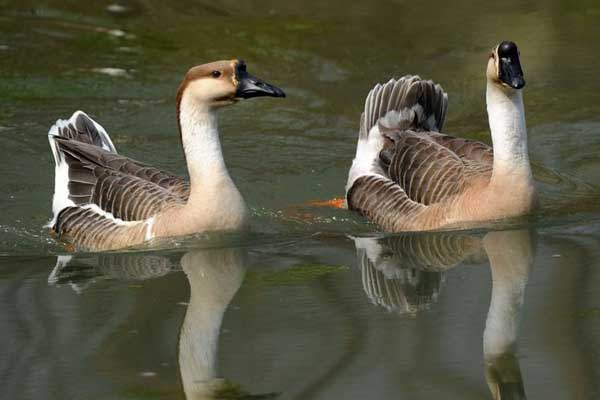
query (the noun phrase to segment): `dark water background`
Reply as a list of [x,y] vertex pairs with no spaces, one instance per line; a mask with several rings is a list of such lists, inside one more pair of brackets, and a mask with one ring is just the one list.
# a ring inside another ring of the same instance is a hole
[[[418,2],[398,1],[192,1],[164,2],[149,0],[110,2],[0,0],[0,224],[0,399],[182,399],[223,398],[340,399],[480,399],[493,398],[594,399],[600,397],[600,150],[600,3],[593,1]],[[543,205],[531,219],[468,232],[377,237],[376,229],[348,212],[309,209],[302,203],[341,195],[354,151],[359,116],[366,93],[377,82],[412,72],[441,83],[450,96],[447,132],[489,142],[484,92],[486,55],[493,45],[507,38],[519,43],[526,81],[525,98],[531,155]],[[251,236],[211,236],[170,242],[163,249],[112,254],[77,254],[62,268],[65,252],[42,227],[50,218],[54,170],[46,135],[49,125],[81,108],[105,126],[121,153],[185,175],[174,112],[174,94],[184,72],[192,65],[227,58],[244,58],[251,72],[286,89],[286,100],[259,99],[223,110],[219,121],[226,161],[253,214],[255,231]]]

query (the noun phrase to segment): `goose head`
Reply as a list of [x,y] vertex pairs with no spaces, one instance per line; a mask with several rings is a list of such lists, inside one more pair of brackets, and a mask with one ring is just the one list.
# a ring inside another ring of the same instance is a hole
[[490,53],[487,68],[487,79],[501,87],[511,90],[520,90],[525,86],[525,82],[519,58],[519,51],[515,43],[510,41],[504,41],[497,45]]
[[184,96],[199,108],[215,109],[235,103],[242,99],[265,96],[274,97],[285,97],[285,93],[280,89],[248,73],[245,61],[235,59],[233,60],[217,61],[192,67],[186,74],[184,79],[178,90],[178,104],[180,104]]

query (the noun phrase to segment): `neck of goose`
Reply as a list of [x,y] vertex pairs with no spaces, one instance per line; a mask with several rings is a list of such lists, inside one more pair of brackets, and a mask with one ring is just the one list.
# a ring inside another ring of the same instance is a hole
[[521,90],[503,89],[493,82],[488,81],[486,94],[487,108],[493,145],[494,159],[492,181],[501,181],[508,178],[512,182],[518,182],[530,184],[533,180],[529,161],[526,124],[522,94]]
[[190,198],[194,196],[195,192],[200,189],[205,193],[212,187],[225,181],[231,181],[229,174],[224,161],[218,130],[217,114],[206,105],[199,104],[192,98],[184,94],[181,99],[178,118],[182,144],[190,177],[191,191]]

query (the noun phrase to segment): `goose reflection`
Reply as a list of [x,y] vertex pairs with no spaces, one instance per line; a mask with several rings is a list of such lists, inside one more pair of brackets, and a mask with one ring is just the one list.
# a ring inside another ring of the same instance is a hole
[[483,337],[486,379],[494,399],[526,399],[519,363],[515,353],[515,347],[518,331],[520,314],[523,303],[525,289],[535,254],[535,243],[533,235],[527,231],[506,231],[504,232],[490,232],[483,239],[483,246],[488,256],[492,277],[492,294]]
[[193,251],[186,253],[181,260],[181,266],[188,280],[190,288],[190,299],[180,331],[178,357],[182,384],[187,400],[233,398],[250,398],[242,392],[238,386],[230,383],[218,375],[217,361],[219,337],[223,316],[229,304],[242,283],[246,272],[244,251],[237,249],[210,249],[212,250]]
[[372,303],[401,314],[416,314],[419,310],[427,309],[437,301],[443,280],[443,272],[470,258],[476,259],[481,258],[481,246],[480,239],[476,237],[441,234],[418,235],[394,236],[379,238],[353,238],[356,248],[359,268],[361,272],[364,292]]
[[168,257],[158,255],[120,254],[105,254],[89,259],[77,260],[74,264],[72,255],[58,256],[56,264],[48,278],[48,284],[53,285],[61,285],[68,284],[75,292],[80,293],[84,291],[98,279],[135,280],[145,280],[159,278],[167,274],[173,270],[173,261]]
[[535,254],[535,235],[528,230],[490,232],[482,236],[443,233],[393,236],[378,238],[354,238],[364,291],[371,302],[394,312],[414,315],[421,310],[428,308],[438,300],[444,272],[460,264],[478,263],[488,259],[492,277],[492,293],[483,336],[483,348],[485,367],[485,378],[494,400],[517,399],[526,399],[523,381],[518,360],[515,354],[520,315],[526,285]]
[[194,249],[180,256],[176,255],[167,256],[143,254],[109,254],[86,260],[73,260],[70,256],[60,257],[48,280],[50,284],[59,285],[69,284],[77,293],[83,291],[98,279],[143,280],[159,278],[176,269],[179,264],[189,283],[190,295],[185,314],[179,333],[177,350],[179,373],[186,400],[237,399],[261,399],[274,398],[278,395],[274,393],[260,394],[248,394],[237,385],[220,376],[218,365],[219,339],[223,317],[231,301],[242,284],[246,273],[246,250],[238,248]]

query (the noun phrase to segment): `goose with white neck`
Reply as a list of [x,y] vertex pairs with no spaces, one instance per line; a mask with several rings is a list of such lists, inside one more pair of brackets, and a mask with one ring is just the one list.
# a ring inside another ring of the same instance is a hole
[[440,133],[445,120],[448,103],[447,95],[439,85],[416,76],[409,76],[376,85],[368,95],[362,116],[356,155],[349,173],[346,189],[346,201],[349,209],[357,211],[387,231],[431,230],[446,227],[460,227],[480,222],[524,215],[532,212],[536,207],[537,199],[529,161],[522,90],[525,84],[517,47],[513,42],[502,42],[490,52],[487,68],[487,107],[493,147],[483,143]]
[[200,65],[189,70],[179,88],[177,96],[177,117],[183,149],[190,177],[189,181],[170,173],[118,154],[110,138],[104,129],[83,112],[78,111],[68,120],[60,120],[50,129],[49,138],[55,161],[55,191],[53,201],[53,217],[48,226],[61,240],[72,243],[77,249],[92,250],[107,250],[139,245],[150,240],[209,231],[239,231],[249,227],[249,212],[242,196],[235,185],[226,167],[221,148],[217,123],[217,110],[240,100],[262,96],[285,97],[284,91],[249,74],[242,60],[229,60]]

